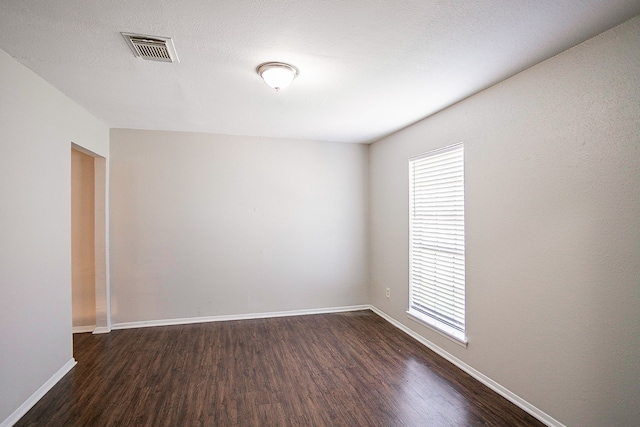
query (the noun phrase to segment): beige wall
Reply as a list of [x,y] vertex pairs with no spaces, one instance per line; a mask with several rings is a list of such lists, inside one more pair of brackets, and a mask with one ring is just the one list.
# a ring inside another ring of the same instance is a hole
[[1,198],[0,211],[0,423],[27,406],[32,396],[53,377],[72,362],[71,255],[71,157],[69,152],[72,142],[107,158],[109,150],[108,128],[28,69],[0,50],[0,191]]
[[95,170],[93,157],[71,148],[71,211],[72,285],[72,316],[74,328],[92,328],[96,326],[95,249],[95,214],[94,209],[95,205],[94,176]]
[[111,244],[112,315],[114,323],[209,316],[234,315],[335,307],[368,303],[367,209],[368,147],[363,145],[189,133],[112,129],[111,134]]
[[[532,68],[415,125],[371,145],[370,168],[372,304],[454,356],[567,426],[635,426],[640,418],[640,325],[640,50],[640,17],[628,22]],[[466,172],[467,320],[469,343],[467,350],[408,319],[408,157],[459,142],[465,143]],[[391,299],[385,299],[385,287],[391,288]]]

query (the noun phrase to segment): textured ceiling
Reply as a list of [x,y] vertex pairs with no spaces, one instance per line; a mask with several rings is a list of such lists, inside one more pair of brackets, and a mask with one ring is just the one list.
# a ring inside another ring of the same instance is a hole
[[[618,24],[640,13],[639,0],[446,1],[442,0],[126,0],[0,0],[0,47],[111,127],[186,131],[368,143],[417,121]],[[134,57],[119,32],[142,33],[173,38],[180,62],[172,64],[140,60]],[[289,62],[299,68],[300,75],[289,88],[277,93],[263,83],[255,71],[256,66],[267,61]]]

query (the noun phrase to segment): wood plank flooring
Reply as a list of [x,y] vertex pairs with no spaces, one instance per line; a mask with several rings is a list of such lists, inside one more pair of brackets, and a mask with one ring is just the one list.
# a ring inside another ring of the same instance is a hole
[[370,311],[196,324],[190,325],[121,330],[102,335],[78,334],[74,335],[74,356],[79,363],[18,422],[17,426],[400,426],[543,426],[540,422],[423,346]]

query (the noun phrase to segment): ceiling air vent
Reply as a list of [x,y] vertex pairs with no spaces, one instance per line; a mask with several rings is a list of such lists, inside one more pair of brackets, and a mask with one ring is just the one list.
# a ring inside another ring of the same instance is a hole
[[179,62],[172,39],[170,38],[128,33],[121,33],[134,54],[136,56],[146,60],[150,60],[168,62]]

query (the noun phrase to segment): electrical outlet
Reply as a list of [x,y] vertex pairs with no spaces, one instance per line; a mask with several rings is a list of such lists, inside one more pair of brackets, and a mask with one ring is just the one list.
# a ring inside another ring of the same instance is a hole
[[386,288],[385,294],[386,296],[386,298],[390,298],[390,288]]

